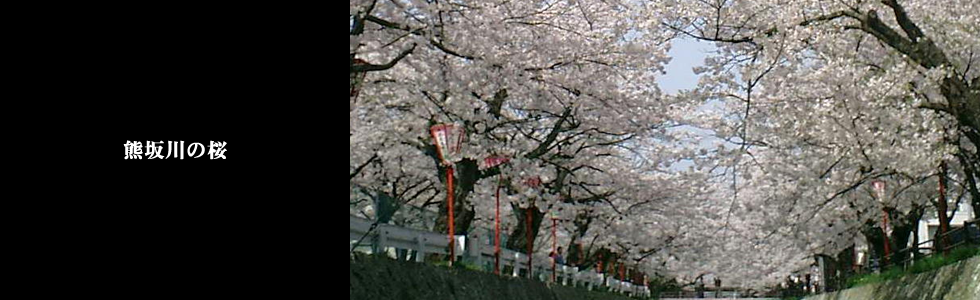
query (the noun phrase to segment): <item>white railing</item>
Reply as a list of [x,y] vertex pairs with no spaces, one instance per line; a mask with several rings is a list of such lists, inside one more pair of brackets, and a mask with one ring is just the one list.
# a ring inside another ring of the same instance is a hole
[[[380,224],[371,232],[373,221],[350,216],[350,232],[351,248],[358,241],[364,238],[359,247],[362,247],[375,245],[386,252],[389,248],[415,251],[417,261],[422,262],[427,254],[440,254],[444,255],[448,254],[448,236],[427,231],[410,229],[384,224]],[[457,242],[457,249],[456,253],[461,253],[463,244]],[[377,243],[373,243],[373,239],[378,239]],[[370,250],[363,252],[372,252]]]
[[[380,223],[372,232],[373,221],[350,216],[350,250],[371,253],[375,251],[397,257],[398,250],[412,252],[416,262],[424,262],[425,256],[429,254],[448,255],[448,236],[444,234],[405,228]],[[646,297],[650,296],[650,290],[644,286],[635,286],[627,282],[622,282],[591,270],[580,270],[575,267],[557,265],[554,269],[558,284],[569,286],[583,286],[591,290],[604,287],[613,292]],[[550,257],[535,255],[532,262],[534,269],[529,271],[526,254],[505,249],[501,249],[500,259],[501,271],[508,267],[513,271],[507,276],[520,277],[522,273],[541,281],[551,281],[552,271],[552,262]],[[464,261],[482,267],[492,266],[495,260],[494,247],[483,242],[489,240],[476,233],[468,236],[457,236],[456,248],[457,261]],[[362,241],[357,250],[353,248],[358,241]]]

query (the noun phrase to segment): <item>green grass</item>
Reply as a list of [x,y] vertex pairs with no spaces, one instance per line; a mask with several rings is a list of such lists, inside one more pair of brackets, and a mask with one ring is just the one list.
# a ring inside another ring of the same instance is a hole
[[848,288],[852,288],[872,284],[880,283],[901,278],[910,275],[920,274],[937,270],[941,268],[976,256],[980,256],[980,249],[976,248],[962,248],[952,251],[949,255],[941,256],[935,256],[916,261],[913,266],[907,269],[896,267],[887,270],[878,274],[868,274],[855,277],[850,279],[847,284]]
[[478,265],[472,263],[459,261],[454,263],[451,268],[449,262],[445,261],[440,261],[438,262],[430,263],[434,266],[444,268],[449,268],[464,269],[472,271],[485,272],[484,268]]
[[908,274],[910,274],[900,268],[893,268],[883,272],[876,274],[868,274],[855,277],[850,279],[848,283],[848,287],[853,288],[866,285],[871,284],[881,283],[900,278]]

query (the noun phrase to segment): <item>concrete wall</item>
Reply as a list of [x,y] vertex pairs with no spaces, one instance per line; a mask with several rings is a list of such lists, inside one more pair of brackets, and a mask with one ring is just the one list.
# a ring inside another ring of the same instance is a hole
[[853,289],[817,296],[808,297],[807,300],[980,300],[980,257],[949,266],[934,272],[909,276],[902,279],[879,284],[868,285]]
[[361,257],[356,261],[350,261],[350,300],[356,300],[522,300],[630,300],[631,298],[615,294],[597,293],[560,286],[548,287],[544,283],[522,279],[517,279],[462,269],[450,269],[421,264],[369,257]]

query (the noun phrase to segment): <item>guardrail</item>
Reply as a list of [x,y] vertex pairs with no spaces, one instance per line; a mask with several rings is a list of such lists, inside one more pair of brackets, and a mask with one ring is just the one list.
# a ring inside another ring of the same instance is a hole
[[[912,265],[915,261],[927,258],[937,254],[944,254],[963,247],[976,246],[980,246],[980,229],[977,228],[980,223],[976,221],[965,222],[963,227],[950,230],[944,234],[939,234],[931,240],[922,242],[917,245],[900,250],[885,257],[887,263],[879,267],[882,269],[886,269],[890,267],[900,266],[906,268]],[[959,237],[962,239],[953,243],[954,237]],[[930,245],[930,247],[922,247],[926,245]],[[923,254],[923,250],[928,251]]]
[[[944,255],[960,248],[980,247],[980,222],[975,220],[966,222],[963,227],[957,228],[949,231],[944,234],[940,234],[930,240],[925,241],[913,246],[893,252],[885,257],[870,259],[867,265],[856,265],[853,273],[846,272],[848,277],[864,275],[894,268],[908,269],[923,259],[936,255]],[[802,296],[811,295],[806,290],[810,288],[804,286],[803,289],[797,289],[790,291],[784,291],[786,296]],[[833,292],[846,287],[841,285],[846,281],[847,277],[837,279],[838,285],[834,289],[827,285],[825,292]]]
[[767,300],[778,300],[778,298],[765,297],[761,298],[754,298],[737,291],[705,291],[701,292],[693,291],[682,291],[680,292],[664,292],[659,295],[659,299],[664,300],[698,299],[729,299],[727,300],[735,299],[742,300],[740,299]]
[[[372,254],[377,253],[384,253],[395,258],[425,262],[426,256],[431,254],[448,255],[449,239],[445,234],[406,228],[385,224],[376,224],[371,220],[350,216],[350,249],[352,253],[356,251]],[[500,259],[502,273],[504,269],[512,269],[506,276],[517,277],[525,275],[536,280],[547,282],[551,281],[553,271],[557,280],[555,283],[567,286],[581,286],[591,290],[598,289],[603,287],[613,292],[635,296],[650,297],[650,292],[647,287],[617,280],[605,274],[597,273],[593,270],[581,270],[577,268],[556,264],[553,270],[551,258],[539,255],[534,256],[529,270],[526,254],[501,248]],[[476,265],[487,271],[492,269],[495,259],[494,246],[481,241],[490,240],[478,234],[471,234],[467,236],[456,236],[456,247],[457,261]],[[534,265],[533,262],[542,262]]]

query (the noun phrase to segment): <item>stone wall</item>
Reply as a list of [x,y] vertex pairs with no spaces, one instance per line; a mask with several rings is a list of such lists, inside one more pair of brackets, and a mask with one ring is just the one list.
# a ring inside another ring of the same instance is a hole
[[834,293],[809,297],[805,300],[980,300],[980,256],[957,264],[948,266],[936,271],[908,276],[901,279],[878,284],[873,284]]

